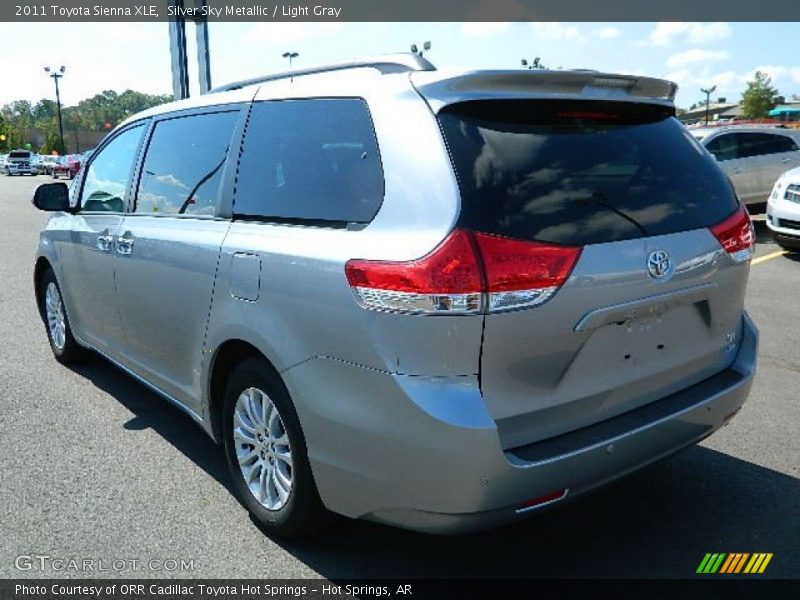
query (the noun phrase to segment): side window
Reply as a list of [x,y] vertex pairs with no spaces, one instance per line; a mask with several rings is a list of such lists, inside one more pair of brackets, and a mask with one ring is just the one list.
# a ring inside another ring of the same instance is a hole
[[141,171],[135,207],[135,213],[162,214],[187,214],[215,216],[217,199],[225,161],[235,125],[239,114],[239,110],[178,117],[158,122],[154,128]]
[[144,125],[137,125],[121,133],[105,146],[89,165],[85,177],[80,199],[81,210],[88,212],[100,211],[117,212],[124,212],[125,192],[130,179],[140,141],[145,130]]
[[259,102],[253,106],[240,164],[237,192],[233,208],[234,216],[288,222],[304,222],[369,223],[374,217],[383,201],[384,187],[382,168],[374,131],[366,103],[359,99],[309,99]]
[[765,134],[766,139],[763,146],[764,150],[763,153],[768,154],[790,152],[798,150],[798,146],[792,139],[787,136],[776,134]]
[[739,152],[741,157],[748,157],[787,152],[797,150],[797,145],[789,137],[777,134],[767,133],[739,133]]
[[715,156],[718,161],[731,160],[739,157],[737,139],[737,134],[725,134],[717,137],[708,143],[707,148],[709,152]]

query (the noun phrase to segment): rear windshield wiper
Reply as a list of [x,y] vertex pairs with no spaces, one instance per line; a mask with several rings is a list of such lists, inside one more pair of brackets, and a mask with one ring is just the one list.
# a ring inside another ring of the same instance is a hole
[[576,198],[575,201],[577,205],[592,205],[601,206],[613,212],[633,225],[645,236],[649,235],[645,228],[636,220],[609,202],[607,197],[602,192],[594,192],[591,196],[582,198]]

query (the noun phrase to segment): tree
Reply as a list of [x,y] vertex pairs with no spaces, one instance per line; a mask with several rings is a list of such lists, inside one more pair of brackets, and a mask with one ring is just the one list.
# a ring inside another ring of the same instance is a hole
[[[171,96],[146,94],[130,90],[118,94],[114,91],[108,90],[82,101],[76,106],[62,107],[62,118],[65,131],[73,132],[76,136],[78,131],[106,132],[109,128],[117,125],[129,116],[151,107],[170,101]],[[0,135],[6,135],[6,140],[0,140],[0,149],[5,150],[21,147],[29,140],[30,130],[38,130],[38,135],[44,134],[44,143],[40,151],[45,152],[55,151],[64,152],[57,135],[58,127],[56,103],[51,100],[43,99],[35,104],[24,100],[15,101],[0,107]]]
[[766,118],[770,110],[775,107],[778,94],[778,90],[772,86],[771,78],[765,73],[757,71],[752,81],[748,82],[745,90],[742,94],[741,103],[742,113],[745,118],[752,119]]

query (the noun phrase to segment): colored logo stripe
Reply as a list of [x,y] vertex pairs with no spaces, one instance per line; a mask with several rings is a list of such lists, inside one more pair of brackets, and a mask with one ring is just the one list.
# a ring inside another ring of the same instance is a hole
[[741,573],[750,574],[762,574],[773,557],[773,553],[706,553],[696,571],[699,574],[737,574]]
[[744,566],[745,562],[750,555],[749,553],[733,553],[729,555],[729,559],[720,571],[720,573],[724,573],[728,574],[739,573]]
[[764,572],[773,555],[772,553],[757,553],[752,556],[750,561],[745,568],[744,573],[748,573],[759,574]]
[[696,573],[712,574],[717,572],[726,555],[725,553],[707,553],[697,570]]

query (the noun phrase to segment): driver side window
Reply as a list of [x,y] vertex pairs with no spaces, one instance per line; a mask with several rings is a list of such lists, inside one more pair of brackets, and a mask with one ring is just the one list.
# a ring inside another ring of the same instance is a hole
[[80,199],[81,212],[125,212],[125,193],[131,176],[139,145],[146,127],[142,124],[127,129],[116,137],[97,154],[89,165],[83,180],[83,187]]

